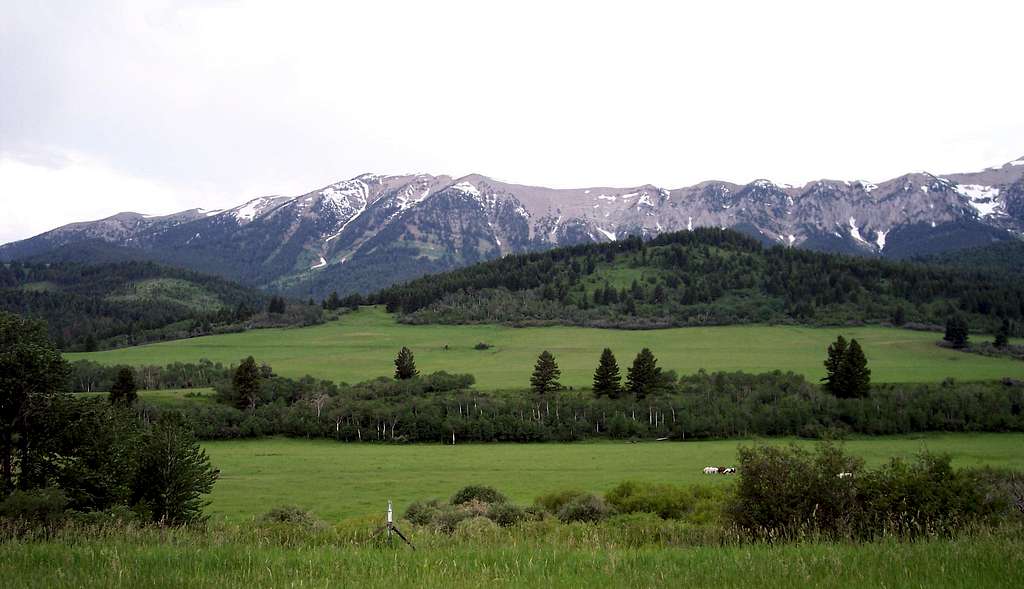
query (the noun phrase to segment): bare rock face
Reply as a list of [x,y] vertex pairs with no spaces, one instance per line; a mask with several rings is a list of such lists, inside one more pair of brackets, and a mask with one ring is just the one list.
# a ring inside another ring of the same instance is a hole
[[29,239],[0,246],[0,259],[87,258],[97,250],[81,244],[103,244],[106,256],[150,259],[229,277],[251,284],[304,296],[369,291],[428,272],[444,270],[511,253],[707,226],[734,228],[757,237],[765,243],[874,256],[903,257],[985,244],[1024,236],[1024,162],[1024,158],[978,172],[943,175],[911,173],[876,184],[865,181],[820,180],[800,186],[780,185],[764,179],[741,185],[714,180],[674,190],[648,185],[625,188],[602,187],[558,189],[510,184],[476,174],[458,178],[423,174],[392,176],[365,174],[297,197],[263,196],[226,210],[195,209],[162,217],[123,213],[98,221],[69,224]]

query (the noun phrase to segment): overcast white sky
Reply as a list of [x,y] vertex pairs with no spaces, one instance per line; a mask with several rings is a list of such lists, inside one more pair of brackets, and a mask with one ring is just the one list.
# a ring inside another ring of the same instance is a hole
[[0,242],[23,238],[68,222],[98,218],[124,210],[151,213],[230,206],[262,194],[299,194],[363,172],[481,173],[516,183],[562,186],[655,184],[675,188],[711,178],[743,182],[762,177],[793,183],[822,177],[879,180],[921,168],[939,173],[980,169],[1024,156],[1024,54],[1021,44],[1024,3],[1009,1],[762,2],[529,2],[470,2],[90,1],[0,0]]

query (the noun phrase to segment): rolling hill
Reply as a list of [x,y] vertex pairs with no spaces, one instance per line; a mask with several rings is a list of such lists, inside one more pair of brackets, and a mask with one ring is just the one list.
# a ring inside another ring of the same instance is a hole
[[0,265],[0,310],[46,320],[52,338],[64,349],[82,349],[102,345],[126,345],[214,332],[216,328],[248,319],[265,306],[269,297],[263,293],[219,278],[145,262],[124,262],[89,265],[69,262],[46,264],[11,262]]
[[648,241],[637,238],[510,256],[442,274],[431,275],[372,294],[366,301],[387,306],[411,323],[510,323],[523,325],[549,323],[611,327],[642,328],[745,323],[870,324],[886,323],[936,328],[953,314],[964,313],[975,329],[994,330],[1005,317],[1018,323],[1024,315],[1024,289],[1019,280],[998,273],[822,253],[780,246],[766,247],[758,240],[731,230],[703,228],[660,235]]

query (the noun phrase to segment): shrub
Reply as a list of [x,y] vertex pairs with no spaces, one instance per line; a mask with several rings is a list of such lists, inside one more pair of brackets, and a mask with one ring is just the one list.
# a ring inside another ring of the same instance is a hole
[[47,525],[59,522],[64,518],[68,500],[63,491],[57,488],[50,488],[28,491],[16,490],[0,503],[0,519],[14,520],[36,525]]
[[587,495],[586,492],[579,490],[563,490],[539,496],[535,500],[535,505],[549,513],[556,514],[562,509],[562,507],[576,499]]
[[528,514],[523,508],[513,504],[506,503],[491,504],[487,512],[487,517],[500,526],[505,527],[509,527],[518,523],[528,518]]
[[664,519],[680,519],[693,509],[694,499],[690,493],[685,488],[667,484],[643,483],[631,481],[626,481],[616,486],[605,495],[606,501],[620,513],[650,513],[655,514]]
[[259,518],[262,523],[277,523],[292,524],[310,527],[314,527],[322,524],[311,512],[304,510],[296,506],[280,506],[272,509]]
[[603,520],[612,514],[612,510],[602,498],[592,494],[586,494],[577,497],[568,502],[559,509],[557,516],[562,522],[595,522]]
[[785,448],[763,446],[754,448],[744,447],[739,448],[740,475],[737,490],[729,509],[734,522],[747,531],[793,533],[809,526],[821,530],[848,529],[849,519],[856,516],[856,491],[853,478],[837,478],[838,473],[849,472],[858,473],[862,462],[858,459],[846,456],[836,445],[826,442],[819,445],[817,453],[812,454],[796,446]]
[[863,501],[861,531],[866,534],[884,529],[911,535],[934,532],[947,532],[969,520],[991,515],[997,507],[994,503],[984,501],[986,482],[962,470],[958,471],[952,469],[949,456],[923,452],[912,465],[894,457],[887,465],[860,478],[857,482]]
[[404,515],[404,519],[415,525],[427,525],[433,523],[443,507],[439,499],[432,499],[425,501],[415,501],[408,506]]
[[470,512],[457,506],[448,505],[440,509],[434,517],[431,523],[435,526],[438,531],[450,534],[454,532],[460,522],[473,516]]
[[[728,512],[739,527],[755,534],[793,536],[807,531],[832,536],[868,538],[887,532],[911,536],[933,533],[947,533],[974,520],[982,520],[1007,511],[1008,497],[1004,491],[1003,500],[986,495],[998,489],[991,480],[971,472],[953,470],[948,456],[922,453],[913,464],[895,458],[886,465],[873,471],[861,471],[859,460],[847,456],[832,443],[823,443],[813,455],[794,446],[788,449],[765,447],[740,449],[741,478]],[[837,475],[846,471],[854,474],[842,478]]]
[[492,487],[481,485],[472,485],[461,488],[452,498],[451,505],[460,505],[475,500],[480,502],[489,504],[506,502],[507,498],[501,493]]
[[457,524],[455,531],[455,535],[461,538],[466,539],[479,540],[494,537],[499,530],[499,526],[491,520],[485,517],[478,516],[468,518],[461,521]]

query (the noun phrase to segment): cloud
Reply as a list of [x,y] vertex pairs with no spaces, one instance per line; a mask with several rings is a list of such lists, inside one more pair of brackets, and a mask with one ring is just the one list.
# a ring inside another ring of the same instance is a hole
[[[658,184],[675,187],[710,178],[744,181],[763,176],[790,183],[820,177],[880,179],[914,169],[949,171],[980,168],[1022,155],[1018,29],[1024,5],[1001,2],[861,2],[847,6],[819,2],[633,3],[523,1],[505,5],[475,2],[319,2],[102,0],[95,2],[10,3],[0,26],[0,160],[26,163],[29,154],[76,154],[80,165],[184,197],[190,207],[228,204],[196,202],[211,195],[240,202],[255,194],[296,194],[364,172],[484,173],[509,181],[557,186]],[[18,208],[16,214],[36,228],[32,210]],[[96,211],[113,208],[97,195]],[[5,194],[4,207],[23,207]],[[53,224],[72,219],[50,213]],[[63,176],[66,169],[39,161]]]
[[192,207],[194,202],[205,199],[221,200],[217,195],[184,195],[172,187],[146,179],[127,176],[99,164],[80,157],[66,156],[60,159],[61,166],[52,167],[53,160],[34,161],[0,160],[0,189],[6,214],[0,217],[0,243],[39,233],[70,221],[95,219],[126,211],[143,212],[154,214],[170,213]]

